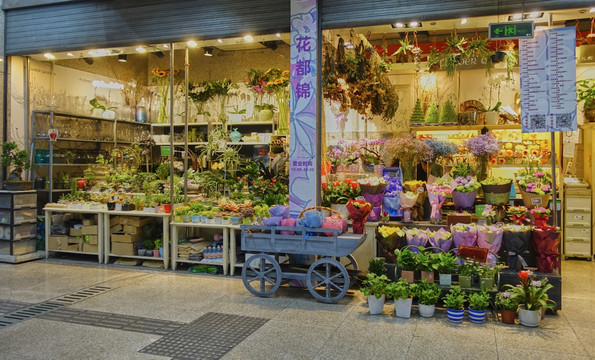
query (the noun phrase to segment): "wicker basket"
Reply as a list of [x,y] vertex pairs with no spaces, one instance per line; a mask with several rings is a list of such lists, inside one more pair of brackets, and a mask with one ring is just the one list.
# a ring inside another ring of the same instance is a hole
[[530,209],[537,207],[547,207],[551,196],[550,194],[540,195],[532,193],[529,193],[521,189],[520,188],[521,194],[525,206]]

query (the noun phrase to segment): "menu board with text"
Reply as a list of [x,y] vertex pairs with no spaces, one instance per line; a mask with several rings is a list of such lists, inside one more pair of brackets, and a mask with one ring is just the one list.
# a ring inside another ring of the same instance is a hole
[[574,131],[577,127],[576,78],[576,69],[575,52],[576,36],[574,27],[566,27],[535,32],[535,38],[519,40],[520,47],[519,64],[520,62],[522,129],[524,133],[539,132]]

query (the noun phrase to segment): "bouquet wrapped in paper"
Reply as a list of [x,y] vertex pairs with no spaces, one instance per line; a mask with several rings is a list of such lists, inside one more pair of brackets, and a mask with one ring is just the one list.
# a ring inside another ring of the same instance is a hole
[[477,240],[477,228],[475,224],[463,224],[459,223],[451,226],[451,231],[454,245],[458,248],[460,246],[467,246],[471,247],[476,246]]
[[425,201],[426,197],[425,182],[415,180],[417,181],[408,181],[403,184],[403,188],[407,190],[418,194],[416,202],[412,208],[412,219],[420,221],[424,220],[424,214],[423,205]]
[[[441,228],[435,232],[430,233],[429,238],[429,242],[433,247],[438,248],[444,251],[444,252],[448,252],[451,248],[453,243],[452,234],[448,231],[442,228]],[[439,250],[435,248],[435,252],[439,252]]]
[[526,207],[524,206],[511,206],[507,209],[506,213],[508,218],[511,222],[516,223],[519,225],[525,225],[529,223],[530,221],[529,217],[527,215],[528,211]]
[[450,186],[441,184],[440,182],[437,182],[428,186],[428,198],[430,202],[431,210],[430,219],[435,220],[441,219],[441,209],[442,205],[447,197],[453,192]]
[[[407,241],[407,245],[413,246],[417,248],[417,247],[422,246],[420,247],[425,247],[429,240],[428,231],[421,229],[413,228],[415,229],[406,229],[405,233]],[[417,252],[414,248],[412,251]]]
[[[321,228],[332,229],[337,229],[342,230],[337,234],[340,235],[346,231],[348,226],[347,221],[343,218],[336,215],[332,215],[325,218],[322,224]],[[329,232],[324,234],[329,237],[334,235],[333,232]]]
[[543,227],[545,228],[534,229],[532,236],[533,248],[535,252],[537,267],[538,271],[546,273],[550,273],[553,272],[554,268],[558,268],[560,265],[558,258],[560,255],[558,248],[560,241],[560,234],[556,227]]
[[369,216],[372,209],[371,204],[365,201],[360,200],[356,200],[350,199],[346,206],[352,220],[353,232],[356,234],[363,234],[365,229],[365,223],[368,216]]
[[[400,180],[399,175],[391,176],[391,171],[383,176],[387,182],[384,195],[383,204],[383,211],[388,212],[389,216],[399,216],[403,214],[400,208],[400,195],[402,188]],[[395,171],[400,171],[397,167]]]
[[478,232],[477,243],[478,247],[488,249],[488,263],[493,266],[497,263],[497,254],[499,253],[502,242],[503,235],[504,231],[503,228],[494,226],[478,226]]
[[513,225],[507,225],[504,229],[502,245],[501,258],[505,259],[510,269],[514,271],[519,271],[528,266],[533,266],[535,263],[535,258],[532,246],[531,247],[532,229],[530,226]]
[[366,201],[370,203],[372,207],[372,211],[369,216],[368,220],[373,221],[378,221],[382,212],[383,200],[387,182],[383,177],[377,177],[369,176],[358,181],[361,191],[361,195],[364,197]]
[[401,228],[394,226],[382,225],[376,228],[376,238],[385,256],[386,261],[390,263],[396,262],[394,251],[401,248],[405,245],[405,228]]
[[[408,192],[402,192],[400,196],[400,204],[404,214],[403,217],[403,222],[407,222],[411,220],[411,212],[417,201],[418,197],[418,193]],[[407,214],[409,214],[409,218],[408,219]]]
[[542,207],[537,207],[530,210],[531,217],[533,218],[534,225],[538,228],[547,228],[548,226],[549,216],[551,212],[550,209],[549,209]]

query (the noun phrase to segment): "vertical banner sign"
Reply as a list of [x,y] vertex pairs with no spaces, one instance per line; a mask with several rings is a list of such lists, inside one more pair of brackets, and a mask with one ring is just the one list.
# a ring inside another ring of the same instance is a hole
[[318,17],[317,10],[317,0],[291,0],[291,69],[290,127],[289,186],[290,204],[290,214],[296,218],[303,209],[316,205],[316,199],[318,190],[316,161],[317,153],[317,70]]
[[536,32],[534,39],[520,39],[520,61],[522,133],[538,132],[577,131],[576,75],[575,45],[576,41],[575,27],[566,27]]

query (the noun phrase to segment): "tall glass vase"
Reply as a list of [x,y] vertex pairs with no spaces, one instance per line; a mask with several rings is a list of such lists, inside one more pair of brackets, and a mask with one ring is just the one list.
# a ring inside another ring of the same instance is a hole
[[168,122],[167,109],[167,95],[165,97],[160,98],[158,117],[157,122],[160,123],[166,123]]
[[278,126],[277,131],[279,135],[285,135],[289,134],[289,107],[288,109],[289,95],[287,89],[282,89],[277,91],[276,90],[277,103],[279,111]]
[[488,165],[489,157],[485,156],[479,156],[477,157],[478,165],[478,173],[477,175],[478,181],[482,181],[486,179],[488,176]]
[[416,173],[417,167],[417,163],[413,161],[407,162],[402,161],[404,162],[401,162],[401,166],[403,178],[403,182],[416,180],[417,175]]

